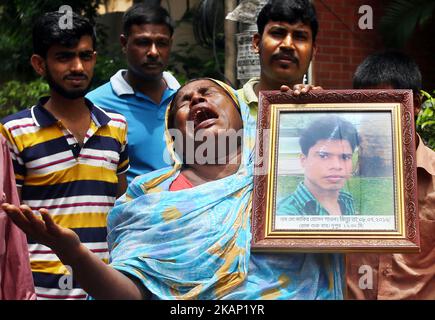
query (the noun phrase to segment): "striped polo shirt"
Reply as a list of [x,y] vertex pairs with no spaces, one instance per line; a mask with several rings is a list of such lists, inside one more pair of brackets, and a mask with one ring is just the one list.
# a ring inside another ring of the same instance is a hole
[[[283,215],[329,215],[328,211],[321,205],[310,191],[306,187],[303,182],[300,182],[295,191],[287,197],[281,200],[277,207],[276,215],[280,216]],[[338,196],[338,201],[342,215],[355,215],[355,211],[354,200],[351,194],[341,190]]]
[[[106,216],[115,201],[117,191],[118,175],[127,171],[129,167],[127,144],[127,126],[125,118],[119,114],[103,110],[85,99],[86,103],[91,113],[91,122],[82,147],[66,127],[42,106],[48,101],[47,97],[41,99],[37,105],[7,117],[1,121],[0,132],[7,139],[13,160],[17,184],[21,188],[22,202],[35,210],[46,207],[55,222],[76,232],[83,244],[107,263],[109,254],[106,239]],[[86,294],[79,286],[50,248],[36,243],[29,238],[29,251],[36,292],[39,299],[86,299]]]

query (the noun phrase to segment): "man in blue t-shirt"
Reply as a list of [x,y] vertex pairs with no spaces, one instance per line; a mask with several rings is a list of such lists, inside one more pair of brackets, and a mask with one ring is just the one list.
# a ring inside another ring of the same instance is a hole
[[126,54],[128,69],[120,70],[112,76],[109,82],[90,92],[87,96],[92,102],[101,107],[114,110],[123,114],[127,120],[128,126],[128,133],[130,169],[127,173],[127,179],[129,183],[137,176],[169,165],[169,157],[165,156],[164,127],[164,121],[166,109],[180,85],[176,79],[169,73],[164,71],[167,66],[171,49],[174,24],[166,10],[160,7],[137,4],[128,9],[123,16],[123,33],[120,37],[123,52]]

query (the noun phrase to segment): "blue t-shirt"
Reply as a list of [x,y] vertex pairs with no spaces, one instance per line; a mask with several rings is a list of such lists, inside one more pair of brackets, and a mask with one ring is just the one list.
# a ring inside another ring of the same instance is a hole
[[86,97],[91,100],[94,104],[104,109],[110,109],[119,112],[126,118],[128,126],[128,140],[129,148],[130,168],[126,175],[129,184],[136,176],[171,165],[170,158],[167,154],[164,131],[165,129],[165,113],[168,105],[176,92],[180,86],[177,80],[168,72],[163,72],[163,77],[167,84],[167,88],[164,92],[160,104],[157,104],[147,96],[139,92],[135,92],[123,77],[126,70],[119,70],[116,74],[112,76],[109,82],[88,93]]

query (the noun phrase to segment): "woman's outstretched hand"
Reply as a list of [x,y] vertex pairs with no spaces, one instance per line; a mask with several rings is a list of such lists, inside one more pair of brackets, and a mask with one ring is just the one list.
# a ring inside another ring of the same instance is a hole
[[[5,203],[1,207],[16,225],[35,241],[51,248],[59,257],[64,264],[72,267],[74,278],[88,294],[97,299],[139,299],[148,298],[150,295],[146,288],[137,281],[134,281],[122,273],[107,265],[96,255],[91,252],[88,248],[81,244],[79,237],[74,231],[62,227],[55,223],[46,209],[42,209],[38,210],[39,214],[35,213],[26,205],[17,206]],[[42,215],[42,219],[38,216]]]
[[57,253],[61,253],[65,250],[69,250],[80,246],[80,240],[77,234],[71,230],[60,226],[54,222],[46,209],[41,209],[38,211],[41,217],[33,212],[28,205],[22,205],[19,207],[6,203],[2,204],[2,208],[13,222],[28,236],[37,242],[47,246]]

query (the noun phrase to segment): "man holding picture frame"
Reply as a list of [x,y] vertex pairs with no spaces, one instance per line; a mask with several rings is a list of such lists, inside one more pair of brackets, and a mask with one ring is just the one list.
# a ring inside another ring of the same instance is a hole
[[258,96],[260,91],[267,90],[279,90],[283,85],[294,90],[292,94],[297,95],[319,87],[315,87],[311,85],[303,85],[304,77],[307,73],[309,66],[317,51],[316,40],[318,29],[318,22],[314,5],[308,0],[302,1],[276,0],[265,5],[258,15],[257,22],[258,32],[253,36],[252,45],[255,52],[259,54],[261,70],[260,77],[251,78],[242,88],[238,90],[238,94],[248,105],[253,116],[257,117],[258,107]]
[[[310,1],[276,0],[266,4],[261,10],[257,19],[258,32],[253,36],[252,43],[254,51],[259,54],[261,70],[260,77],[251,79],[237,92],[239,96],[249,107],[252,116],[257,118],[259,99],[258,101],[259,92],[265,90],[279,90],[286,91],[293,88],[292,94],[296,96],[318,88],[311,85],[303,85],[304,77],[307,73],[310,64],[315,55],[317,49],[315,40],[318,30],[318,23],[314,5]],[[319,278],[327,278],[331,280],[329,284],[337,293],[335,299],[342,299],[342,291],[344,282],[344,263],[342,254],[292,253],[295,269],[291,279],[301,282],[296,285],[301,291],[305,290],[305,273],[304,266],[311,264],[311,268],[318,271]],[[330,290],[328,288],[324,288],[319,284],[318,289]],[[325,267],[331,271],[323,272]],[[315,299],[326,299],[320,296]]]

